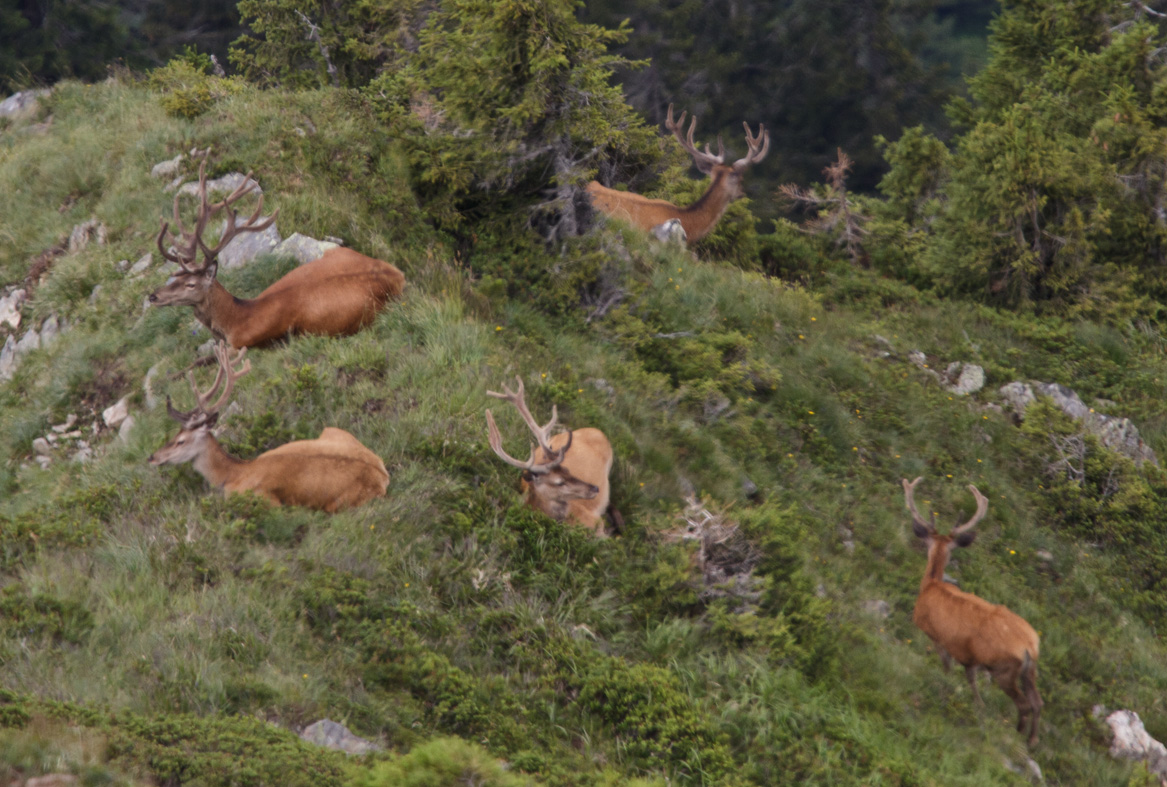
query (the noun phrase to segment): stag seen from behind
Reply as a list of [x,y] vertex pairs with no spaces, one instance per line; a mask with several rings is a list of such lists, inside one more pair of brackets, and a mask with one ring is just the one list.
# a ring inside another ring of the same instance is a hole
[[1002,605],[994,605],[945,581],[944,572],[953,546],[967,547],[977,536],[973,529],[987,513],[988,501],[973,484],[968,487],[976,499],[977,507],[973,517],[946,535],[940,535],[935,528],[935,514],[930,523],[918,513],[914,500],[914,488],[921,481],[920,476],[913,481],[902,480],[906,504],[912,514],[913,533],[927,545],[928,560],[913,615],[913,621],[936,645],[946,672],[954,659],[963,666],[976,703],[983,705],[976,682],[977,669],[986,669],[1017,707],[1019,733],[1029,720],[1029,746],[1036,744],[1039,718],[1043,704],[1036,685],[1039,642],[1037,633],[1025,620]]

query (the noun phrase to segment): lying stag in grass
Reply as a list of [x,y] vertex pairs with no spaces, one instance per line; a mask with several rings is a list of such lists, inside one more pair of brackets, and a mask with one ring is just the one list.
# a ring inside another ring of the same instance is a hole
[[671,103],[665,125],[690,155],[699,170],[710,176],[711,182],[705,193],[692,205],[682,208],[660,199],[651,199],[638,194],[608,188],[593,180],[586,188],[594,208],[610,217],[624,220],[646,231],[651,231],[672,219],[677,219],[683,229],[681,236],[691,243],[701,239],[712,231],[731,202],[743,196],[742,182],[747,169],[765,158],[769,147],[769,134],[761,124],[756,136],[743,121],[748,149],[747,156],[730,164],[725,164],[725,151],[722,140],[718,138],[719,154],[713,156],[707,144],[703,153],[694,144],[696,117],[692,118],[687,134],[683,130],[686,112],[674,123]]
[[[222,407],[228,401],[235,381],[250,370],[250,361],[243,361],[246,347],[231,358],[226,343],[220,341],[215,350],[219,367],[214,383],[206,393],[200,393],[192,371],[188,379],[197,401],[197,407],[188,413],[176,410],[167,398],[167,411],[183,426],[177,436],[150,457],[151,465],[193,463],[195,468],[214,488],[221,488],[225,494],[251,491],[278,505],[297,505],[332,512],[361,505],[374,498],[384,496],[389,478],[384,462],[349,433],[339,428],[325,427],[318,439],[295,441],[275,448],[250,461],[233,458],[223,449],[212,433]],[[222,384],[223,392],[214,404],[209,404]]]
[[1039,648],[1038,635],[1025,620],[1002,605],[991,604],[944,581],[944,572],[953,545],[964,547],[973,543],[976,533],[972,530],[987,512],[988,500],[972,485],[968,485],[977,502],[976,512],[970,520],[944,536],[937,534],[934,515],[930,523],[918,514],[913,496],[919,477],[912,481],[902,480],[906,503],[912,515],[913,533],[927,544],[928,560],[912,620],[936,644],[946,671],[954,659],[963,666],[977,704],[983,704],[976,683],[976,670],[985,668],[1016,705],[1019,715],[1017,729],[1022,732],[1029,717],[1029,746],[1036,744],[1039,718],[1043,704],[1036,686],[1036,671]]
[[[195,227],[188,233],[179,216],[179,196],[174,197],[173,220],[181,239],[169,233],[170,223],[164,220],[156,243],[164,258],[179,265],[180,270],[148,298],[153,305],[192,305],[197,318],[219,339],[224,339],[234,348],[263,346],[291,334],[302,333],[333,336],[353,334],[372,322],[388,300],[401,295],[406,279],[397,267],[343,247],[327,250],[324,255],[289,272],[250,301],[232,296],[217,280],[217,256],[238,233],[263,231],[276,219],[276,213],[260,222],[263,198],[261,193],[253,215],[240,224],[232,205],[258,187],[249,174],[241,185],[221,202],[208,203],[204,156],[199,173],[199,205]],[[226,208],[226,227],[214,248],[202,240],[210,219]],[[195,262],[200,249],[204,258],[201,264]]]
[[503,385],[504,394],[488,391],[487,395],[507,401],[514,405],[535,437],[539,447],[532,446],[530,457],[525,461],[516,460],[503,450],[500,434],[490,410],[486,410],[490,446],[502,460],[522,470],[522,485],[528,505],[559,521],[572,521],[590,528],[598,535],[604,535],[604,516],[609,514],[614,525],[618,525],[618,515],[609,510],[609,474],[613,461],[612,447],[603,432],[594,428],[571,430],[552,436],[551,432],[557,423],[557,408],[553,406],[551,421],[540,427],[531,414],[525,402],[525,390],[521,378],[516,377],[518,388],[515,392]]

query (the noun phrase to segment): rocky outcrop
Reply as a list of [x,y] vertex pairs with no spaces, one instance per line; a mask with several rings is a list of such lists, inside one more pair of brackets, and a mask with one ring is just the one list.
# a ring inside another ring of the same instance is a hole
[[[232,269],[242,267],[261,255],[272,253],[281,241],[277,225],[273,223],[261,232],[242,232],[235,236],[219,254],[218,259],[220,269]],[[226,227],[225,220],[220,228],[220,234]],[[259,221],[264,221],[268,217],[260,217]]]
[[[949,364],[943,373],[936,371],[927,361],[927,357],[922,351],[914,350],[908,354],[908,358],[914,365],[937,381],[945,390],[956,395],[965,396],[981,390],[985,383],[985,376],[983,368],[975,364],[956,361]],[[890,343],[884,337],[876,337],[880,340],[890,348]]]
[[63,329],[56,315],[52,315],[43,322],[40,328],[29,330],[17,341],[14,335],[9,335],[4,345],[0,350],[0,382],[5,382],[12,379],[21,359],[29,352],[43,347],[47,347],[54,343]]
[[1040,396],[1047,397],[1056,406],[1070,417],[1080,422],[1087,431],[1097,436],[1106,447],[1116,452],[1129,457],[1140,463],[1146,461],[1158,465],[1154,451],[1142,440],[1138,428],[1127,418],[1104,415],[1087,406],[1073,390],[1056,383],[1026,382],[1015,381],[1002,387],[997,391],[1005,406],[1012,411],[1019,422],[1024,419],[1025,410]]
[[106,244],[107,231],[105,225],[96,219],[91,219],[87,221],[77,225],[72,230],[68,242],[67,250],[68,254],[75,254],[83,250],[92,242],[98,245]]
[[26,299],[27,294],[25,289],[20,288],[15,290],[3,298],[0,298],[0,324],[7,324],[13,329],[18,329],[22,318],[20,311],[21,306]]
[[355,735],[343,725],[327,719],[323,719],[306,727],[300,734],[301,739],[318,746],[338,750],[351,755],[362,755],[370,752],[382,750],[382,746]]
[[[1167,747],[1149,735],[1137,713],[1127,710],[1117,710],[1105,716],[1105,722],[1111,729],[1113,737],[1109,752],[1112,758],[1143,761],[1151,774],[1159,779],[1161,785],[1167,786]],[[1095,708],[1095,715],[1100,716],[1106,712],[1100,708]]]
[[271,253],[278,256],[292,257],[302,265],[315,260],[322,256],[324,252],[339,246],[339,244],[328,241],[323,241],[295,232],[272,249]]
[[39,89],[17,92],[0,102],[0,118],[7,118],[11,120],[20,120],[31,116],[35,114],[39,105],[38,99],[42,96],[46,96],[51,92],[47,89]]

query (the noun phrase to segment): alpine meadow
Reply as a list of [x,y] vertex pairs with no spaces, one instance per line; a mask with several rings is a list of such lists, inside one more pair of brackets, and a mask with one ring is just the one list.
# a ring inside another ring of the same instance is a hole
[[1167,741],[1167,389],[1167,1],[1071,0],[669,3],[548,0],[243,0],[186,18],[170,3],[0,3],[0,86],[19,95],[0,110],[0,785],[220,787],[952,785],[1167,785],[1167,750],[1154,741],[1124,757],[1120,725]]

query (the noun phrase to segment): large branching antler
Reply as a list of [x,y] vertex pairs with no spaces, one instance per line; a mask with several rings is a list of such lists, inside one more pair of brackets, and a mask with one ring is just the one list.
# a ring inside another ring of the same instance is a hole
[[501,437],[490,410],[486,410],[488,426],[489,440],[492,450],[503,460],[516,467],[535,474],[549,473],[562,463],[574,437],[568,429],[568,439],[565,445],[557,451],[552,449],[550,443],[551,433],[557,423],[557,407],[553,405],[551,421],[541,427],[531,414],[525,402],[525,392],[524,385],[520,377],[516,376],[517,391],[512,391],[504,384],[502,393],[487,391],[487,395],[509,402],[515,406],[538,442],[538,446],[550,460],[536,465],[536,447],[532,446],[530,457],[525,463],[515,459],[502,450]]
[[770,139],[769,132],[765,129],[764,124],[759,123],[759,130],[757,136],[753,135],[747,122],[743,121],[748,149],[747,156],[734,162],[733,167],[739,171],[764,159],[768,152]]
[[695,129],[697,122],[696,116],[692,117],[687,134],[683,130],[684,122],[688,112],[683,110],[678,121],[674,122],[673,115],[673,104],[670,103],[665,123],[666,129],[672,132],[683,148],[690,154],[698,168],[707,173],[714,165],[723,164],[725,157],[725,151],[720,134],[718,138],[719,155],[713,155],[707,143],[703,152],[696,147],[694,140]]
[[917,530],[922,529],[927,532],[932,534],[936,534],[935,523],[935,514],[933,514],[931,523],[919,514],[914,501],[914,490],[917,484],[922,480],[922,475],[909,483],[906,479],[902,480],[903,487],[905,495],[905,501],[912,515],[914,525],[916,526]]
[[[172,220],[179,233],[179,240],[169,231],[171,224],[163,218],[157,241],[158,249],[164,258],[179,265],[189,273],[200,273],[206,270],[215,258],[239,232],[260,232],[268,228],[278,216],[278,209],[267,219],[258,222],[263,206],[263,193],[259,194],[256,207],[252,215],[242,224],[237,224],[237,212],[229,207],[258,188],[258,183],[252,179],[252,172],[248,172],[242,184],[220,202],[210,203],[207,198],[206,166],[209,150],[203,156],[199,169],[199,206],[194,231],[187,231],[180,218],[180,205],[181,191],[175,195]],[[227,225],[215,247],[211,248],[204,243],[203,236],[210,218],[227,208]],[[204,260],[202,266],[196,266],[194,260],[199,249],[203,252]],[[173,254],[166,248],[171,244],[174,249]]]
[[973,517],[964,524],[954,527],[950,534],[954,536],[973,528],[983,519],[987,512],[988,504],[988,500],[974,485],[970,484],[968,488],[974,496],[977,503],[977,507]]
[[[248,348],[242,348],[232,358],[227,342],[221,341],[215,346],[214,351],[218,364],[218,370],[214,382],[205,393],[200,393],[193,371],[188,373],[188,381],[198,403],[193,411],[185,412],[179,411],[172,406],[169,396],[167,398],[167,412],[186,428],[190,428],[215,421],[218,413],[229,399],[236,380],[250,371],[251,367],[250,360],[243,360]],[[213,405],[209,403],[215,396],[220,386],[224,386],[221,394]]]

